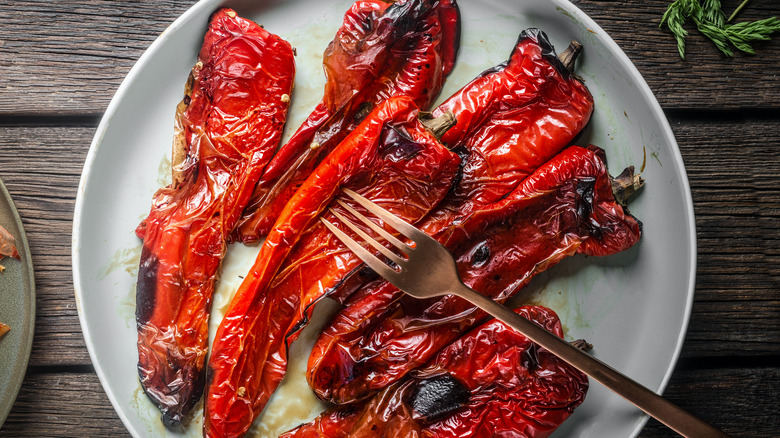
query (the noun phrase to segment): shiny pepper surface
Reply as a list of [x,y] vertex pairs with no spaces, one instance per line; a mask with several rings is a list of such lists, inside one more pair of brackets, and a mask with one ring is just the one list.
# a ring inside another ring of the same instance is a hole
[[265,241],[253,266],[238,290],[216,334],[208,366],[209,373],[204,420],[204,434],[209,437],[227,437],[242,436],[262,410],[284,376],[287,364],[287,349],[311,314],[311,305],[324,295],[325,291],[318,283],[320,279],[348,271],[348,265],[357,266],[361,262],[329,233],[319,221],[320,217],[336,221],[327,208],[342,209],[334,200],[343,186],[355,190],[407,220],[417,221],[443,198],[450,186],[459,166],[459,157],[444,147],[418,119],[419,111],[410,97],[394,97],[383,102],[320,163],[287,204]]
[[[452,250],[470,235],[478,239],[485,229],[476,229],[472,235],[463,231],[463,221],[467,218],[516,192],[529,176],[571,143],[589,121],[593,108],[593,100],[587,89],[558,59],[544,33],[533,29],[522,32],[508,61],[485,72],[443,103],[433,114],[452,111],[459,122],[441,138],[463,157],[462,170],[455,185],[442,202],[419,224],[420,228]],[[403,317],[405,308],[398,308],[403,293],[381,280],[370,284],[358,293],[323,333],[310,357],[308,375],[310,385],[320,398],[337,403],[349,403],[363,398],[401,377],[412,368],[428,360],[435,350],[425,350],[419,358],[407,353],[397,357],[374,350],[365,344],[369,338],[369,328],[395,312]],[[513,246],[534,245],[530,240],[518,240],[521,233],[508,236],[509,252]],[[348,297],[360,282],[352,281],[341,288],[339,295]],[[535,208],[555,210],[553,198],[545,197],[547,203]],[[504,280],[523,279],[523,273],[508,273]],[[409,350],[419,352],[420,346],[415,344]],[[407,304],[415,309],[426,304]],[[548,167],[551,179],[556,169]],[[429,339],[423,336],[419,341],[424,344]]]
[[[602,255],[613,254],[633,246],[640,238],[640,223],[615,202],[602,150],[594,147],[586,148],[571,146],[538,169],[510,194],[459,219],[446,237],[458,244],[451,246],[461,278],[471,288],[499,301],[505,300],[522,288],[536,275],[575,253]],[[320,397],[342,404],[361,400],[401,379],[411,371],[427,362],[442,348],[485,317],[484,313],[466,301],[451,295],[425,300],[418,300],[404,295],[388,283],[377,281],[356,293],[320,336],[310,357],[308,376],[310,385]]]
[[[517,438],[543,438],[549,436],[584,400],[589,384],[585,375],[499,321],[491,320],[445,347],[422,368],[360,404],[336,407],[325,412],[312,421],[284,434],[280,438],[351,438],[388,436],[407,437],[468,438],[512,437]],[[561,337],[562,331],[559,319],[552,310],[537,305],[518,308],[517,313]]]
[[458,8],[454,0],[401,0],[393,2],[380,0],[358,0],[345,15],[343,24],[324,53],[323,62],[327,81],[322,101],[275,156],[265,171],[236,232],[236,239],[247,242],[259,239],[267,233],[287,202],[320,161],[330,153],[360,122],[373,109],[390,96],[409,96],[422,109],[428,108],[439,93],[447,75],[453,68],[460,38],[460,24]]
[[217,274],[226,249],[226,241],[247,203],[263,169],[279,143],[285,119],[294,76],[293,50],[287,42],[269,33],[256,24],[238,17],[233,10],[221,9],[212,16],[196,66],[191,73],[184,99],[177,109],[177,134],[174,142],[173,183],[155,194],[150,214],[136,232],[144,239],[138,276],[136,318],[138,331],[139,375],[144,391],[161,410],[163,422],[168,426],[177,426],[201,397],[205,382],[205,360],[207,352],[209,312]]

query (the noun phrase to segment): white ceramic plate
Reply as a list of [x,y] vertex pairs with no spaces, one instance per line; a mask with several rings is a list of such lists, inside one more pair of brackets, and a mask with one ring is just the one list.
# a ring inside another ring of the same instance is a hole
[[[571,39],[584,43],[584,53],[576,67],[597,101],[594,116],[580,143],[593,143],[606,149],[613,174],[631,164],[644,167],[647,185],[632,202],[630,211],[644,222],[643,241],[627,252],[606,259],[574,257],[536,279],[522,297],[550,306],[560,314],[569,338],[585,338],[595,345],[594,354],[652,389],[662,391],[668,381],[682,345],[692,302],[695,273],[695,230],[690,192],[678,147],[662,111],[642,77],[621,50],[600,27],[570,3],[558,0],[461,0],[462,22],[461,52],[441,96],[447,97],[484,69],[506,60],[522,29],[535,26],[545,31],[558,50],[563,50]],[[209,15],[223,3],[219,0],[205,0],[192,7],[169,27],[139,60],[117,92],[98,129],[84,167],[76,206],[73,235],[74,282],[81,324],[95,369],[116,411],[133,436],[172,435],[161,426],[157,412],[139,388],[136,370],[134,293],[140,246],[132,231],[149,210],[152,193],[166,182],[175,106],[181,98],[183,86],[201,44]],[[297,49],[297,76],[288,128],[296,128],[322,95],[321,55],[353,0],[294,0],[256,2],[252,7],[234,2],[227,4],[290,41]],[[554,436],[565,437],[635,437],[647,418],[621,399],[594,382],[585,402]],[[296,345],[287,379],[252,432],[270,436],[310,419],[321,409],[302,380],[308,348],[317,328],[313,328]],[[214,327],[257,249],[235,246],[230,249],[215,301]],[[200,432],[200,418],[195,418],[185,434],[197,436]],[[328,310],[318,308],[320,323]]]

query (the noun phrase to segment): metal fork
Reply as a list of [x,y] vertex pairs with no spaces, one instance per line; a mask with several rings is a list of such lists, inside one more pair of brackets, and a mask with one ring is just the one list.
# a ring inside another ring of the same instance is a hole
[[411,241],[413,245],[408,245],[392,235],[341,200],[336,200],[342,207],[404,254],[404,258],[391,251],[355,225],[348,219],[334,210],[329,210],[343,223],[393,263],[394,267],[389,266],[327,220],[321,218],[322,223],[367,265],[396,287],[415,298],[422,299],[451,294],[465,299],[506,324],[624,398],[648,414],[684,437],[729,437],[725,433],[671,403],[640,384],[532,322],[518,315],[509,308],[494,301],[465,286],[459,278],[454,258],[444,246],[418,229],[351,190],[344,189],[344,193]]

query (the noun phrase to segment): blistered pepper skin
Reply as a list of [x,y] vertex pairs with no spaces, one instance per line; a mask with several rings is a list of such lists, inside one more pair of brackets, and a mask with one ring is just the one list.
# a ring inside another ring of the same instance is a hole
[[[571,146],[538,169],[507,197],[460,218],[443,238],[460,243],[451,247],[462,279],[469,287],[499,301],[505,300],[522,288],[537,274],[578,252],[590,255],[608,255],[627,249],[640,240],[640,223],[614,201],[603,153],[600,149]],[[403,378],[406,374],[425,363],[440,349],[483,318],[485,314],[463,300],[453,296],[424,300],[416,300],[405,296],[387,283],[377,281],[355,294],[320,337],[310,357],[308,375],[310,385],[321,398],[338,403],[349,403],[363,399]]]
[[[334,200],[342,187],[350,188],[385,206],[401,217],[418,220],[443,198],[450,186],[459,166],[459,157],[444,147],[417,119],[419,110],[410,98],[401,96],[388,99],[380,105],[326,157],[301,186],[285,207],[263,245],[254,265],[239,288],[215,336],[209,363],[209,377],[204,416],[204,435],[210,437],[227,437],[242,436],[262,410],[286,373],[287,349],[311,313],[311,305],[324,295],[318,279],[349,271],[348,266],[357,266],[361,262],[322,227],[320,217],[339,223],[326,208],[342,209]],[[314,261],[313,268],[306,264]]]
[[161,410],[163,423],[171,427],[177,426],[200,398],[204,387],[210,305],[218,270],[226,249],[226,241],[247,203],[264,167],[280,142],[294,76],[293,48],[287,42],[227,9],[221,9],[212,16],[197,63],[188,82],[184,99],[177,109],[177,125],[173,161],[173,183],[155,194],[150,214],[137,231],[143,242],[137,285],[138,372],[144,391]]
[[[446,346],[422,368],[360,404],[336,407],[323,413],[312,421],[284,434],[282,438],[326,437],[331,438],[391,436],[444,438],[493,437],[497,436],[537,438],[547,437],[570,416],[574,409],[583,402],[588,388],[588,381],[585,375],[499,321],[491,320]],[[562,338],[562,331],[559,319],[553,311],[539,306],[526,306],[516,309],[517,313]]]
[[[532,29],[522,32],[508,61],[485,72],[443,103],[434,113],[454,112],[458,123],[441,138],[463,157],[463,166],[457,183],[444,199],[418,226],[453,251],[470,234],[458,231],[464,218],[508,196],[538,168],[546,163],[572,142],[588,122],[593,110],[593,99],[584,85],[561,63],[543,32]],[[402,367],[398,375],[382,367],[375,369],[363,362],[370,360],[355,351],[370,326],[397,311],[401,293],[384,281],[376,281],[363,289],[324,332],[314,349],[309,361],[308,377],[310,385],[321,398],[338,403],[347,403],[363,398],[402,376],[409,369]],[[362,283],[352,280],[335,294],[343,299]],[[418,365],[429,358],[429,354],[411,362]],[[406,361],[406,355],[402,358],[382,357],[389,361]],[[364,353],[367,357],[375,354],[369,349]],[[374,383],[364,382],[369,374]]]
[[[508,60],[484,72],[448,99],[432,112],[436,117],[450,111],[457,120],[457,124],[442,136],[442,141],[463,157],[463,165],[456,184],[442,203],[418,225],[423,231],[446,244],[440,237],[457,217],[467,214],[480,206],[504,197],[537,168],[570,144],[589,121],[593,110],[593,99],[586,87],[562,64],[544,33],[534,28],[522,32]],[[333,298],[342,301],[363,284],[363,278],[355,277],[349,279],[333,294]]]
[[345,15],[343,24],[326,50],[323,61],[326,77],[326,84],[323,99],[292,137],[278,152],[269,164],[256,188],[252,201],[241,220],[235,235],[236,240],[247,242],[257,240],[268,232],[286,203],[319,162],[377,105],[391,96],[409,96],[422,109],[428,108],[439,93],[446,76],[453,68],[459,44],[460,30],[459,12],[455,0],[402,0],[394,2],[379,0],[359,0]]

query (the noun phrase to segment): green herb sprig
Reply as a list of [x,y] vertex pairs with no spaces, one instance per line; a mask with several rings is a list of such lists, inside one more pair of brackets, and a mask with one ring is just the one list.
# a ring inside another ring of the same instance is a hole
[[[683,26],[687,19],[691,19],[701,33],[710,39],[722,53],[730,57],[734,55],[732,47],[749,54],[756,54],[750,42],[769,40],[771,35],[775,32],[780,32],[780,19],[773,17],[761,20],[728,24],[723,11],[720,0],[676,0],[671,3],[661,19],[660,27],[666,25],[675,37],[681,58],[685,58],[685,37],[689,34]],[[742,10],[749,0],[744,0],[727,21],[730,21]]]

